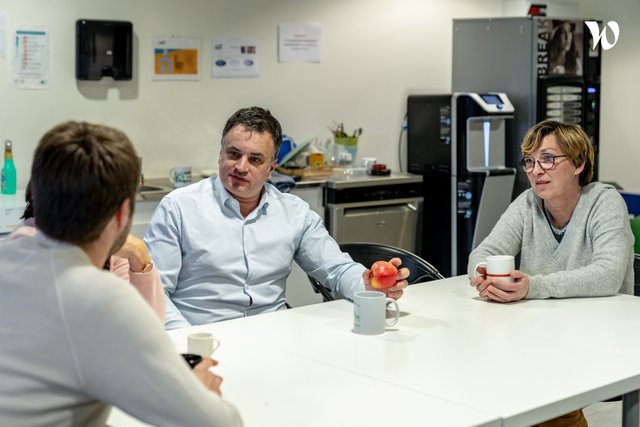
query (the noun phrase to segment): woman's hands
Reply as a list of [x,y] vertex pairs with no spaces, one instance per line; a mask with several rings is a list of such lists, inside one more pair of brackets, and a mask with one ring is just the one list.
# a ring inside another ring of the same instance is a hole
[[509,273],[514,282],[505,280],[492,278],[486,279],[486,269],[480,266],[477,270],[480,275],[470,279],[470,285],[476,288],[480,297],[493,301],[505,303],[523,299],[527,296],[529,287],[529,279],[526,274],[518,270],[514,270]]

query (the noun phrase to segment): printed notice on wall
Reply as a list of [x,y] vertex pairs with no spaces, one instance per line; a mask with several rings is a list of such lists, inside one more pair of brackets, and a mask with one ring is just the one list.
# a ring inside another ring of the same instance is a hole
[[278,29],[278,61],[282,63],[321,63],[321,51],[322,29],[319,25],[309,24],[279,24]]
[[193,38],[169,36],[165,37],[161,36],[152,37],[153,62],[152,67],[152,80],[201,80],[201,66],[200,66],[202,43],[202,38]]
[[214,40],[212,44],[212,59],[211,74],[213,78],[255,77],[259,77],[259,67],[257,39],[249,38],[231,38]]
[[50,57],[49,40],[49,35],[47,29],[43,27],[25,27],[16,29],[13,46],[13,58],[12,81],[19,89],[44,89],[47,87],[49,78],[49,62]]
[[0,58],[6,58],[6,46],[7,26],[7,16],[5,12],[0,11]]

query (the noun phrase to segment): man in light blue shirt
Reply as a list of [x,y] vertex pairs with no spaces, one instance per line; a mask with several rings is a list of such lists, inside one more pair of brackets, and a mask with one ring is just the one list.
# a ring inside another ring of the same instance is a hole
[[[258,107],[240,109],[229,118],[223,131],[218,176],[175,190],[161,201],[147,229],[145,240],[165,287],[167,311],[165,327],[170,329],[208,323],[285,308],[285,285],[294,260],[309,274],[350,300],[357,291],[371,288],[368,269],[352,261],[328,234],[320,217],[309,208],[308,204],[296,196],[282,193],[266,181],[275,167],[282,134],[280,124],[268,111]],[[391,298],[399,298],[407,285],[408,269],[402,268],[395,285],[385,291]],[[392,262],[399,266],[400,260],[395,258]]]

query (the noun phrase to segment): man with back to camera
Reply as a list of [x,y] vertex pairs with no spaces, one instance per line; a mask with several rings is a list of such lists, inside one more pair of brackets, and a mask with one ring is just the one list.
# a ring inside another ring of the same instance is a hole
[[0,245],[0,326],[0,396],[0,426],[104,426],[112,404],[149,424],[160,426],[190,425],[241,426],[242,422],[235,408],[219,397],[221,378],[208,371],[217,362],[207,357],[191,371],[179,355],[149,306],[131,285],[102,268],[108,257],[122,246],[130,230],[140,170],[137,154],[127,137],[122,132],[103,126],[69,121],[54,128],[44,135],[35,151],[31,174],[34,208],[40,232],[32,238],[19,239]]
[[[167,297],[167,313],[165,326],[170,329],[208,323],[285,308],[285,285],[294,259],[308,274],[350,300],[357,290],[371,289],[369,271],[341,251],[338,245],[329,235],[320,217],[302,200],[294,195],[281,193],[266,181],[275,167],[282,136],[281,126],[268,110],[258,107],[238,109],[228,120],[223,130],[218,176],[175,190],[163,198],[152,218],[145,235],[150,254],[161,274]],[[404,268],[399,271],[396,285],[383,290],[391,298],[400,298],[407,284],[408,269]],[[392,263],[400,266],[401,260],[394,257]]]

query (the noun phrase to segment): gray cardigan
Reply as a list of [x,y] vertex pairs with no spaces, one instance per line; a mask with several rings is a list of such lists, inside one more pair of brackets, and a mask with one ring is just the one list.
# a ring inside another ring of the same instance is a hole
[[633,250],[634,240],[631,230],[626,204],[618,192],[612,186],[596,182],[583,187],[580,199],[566,228],[561,243],[557,242],[543,211],[542,203],[531,189],[524,192],[510,205],[491,232],[469,256],[468,273],[472,278],[474,265],[485,260],[486,256],[500,254],[521,255],[519,270],[529,275],[530,284],[527,299],[604,296],[613,295],[619,292],[633,294],[634,275],[633,270]]

